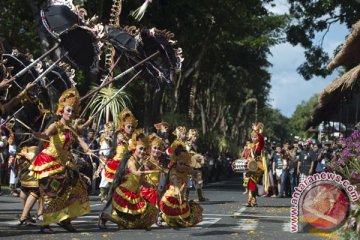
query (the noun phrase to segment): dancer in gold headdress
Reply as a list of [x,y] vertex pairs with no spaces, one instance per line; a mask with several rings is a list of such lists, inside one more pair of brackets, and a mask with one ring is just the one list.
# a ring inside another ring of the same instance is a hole
[[43,133],[34,133],[35,137],[42,139],[48,142],[45,147],[36,157],[29,168],[31,177],[32,176],[39,180],[40,194],[43,200],[43,224],[42,231],[49,229],[48,225],[52,223],[57,223],[65,229],[72,232],[77,230],[72,226],[71,221],[77,217],[88,213],[90,210],[86,184],[79,173],[73,156],[70,151],[73,143],[76,139],[85,152],[90,155],[92,154],[88,146],[70,125],[71,121],[79,112],[79,106],[80,98],[78,92],[75,88],[71,88],[64,91],[60,97],[57,112],[58,119],[49,125]]
[[128,149],[130,139],[132,135],[138,124],[138,120],[134,116],[129,109],[125,108],[122,112],[119,113],[118,122],[118,128],[115,134],[116,138],[116,145],[115,154],[113,158],[109,159],[106,165],[105,170],[105,177],[108,182],[112,182],[116,171],[119,165],[122,158]]
[[[138,129],[133,134],[129,147],[130,151],[124,155],[119,168],[116,173],[109,196],[109,200],[103,211],[99,217],[98,225],[100,229],[106,228],[105,223],[109,221],[116,223],[120,229],[150,229],[152,224],[156,223],[157,215],[156,207],[148,202],[141,196],[140,191],[141,184],[145,187],[152,188],[155,186],[149,184],[144,177],[144,162],[146,154],[147,140],[144,134]],[[112,209],[111,214],[104,212],[110,203],[112,204]]]
[[176,142],[171,145],[173,151],[170,157],[172,164],[169,174],[170,181],[169,186],[160,201],[160,209],[162,213],[162,217],[169,226],[176,227],[191,227],[202,221],[202,210],[201,206],[193,201],[188,201],[185,197],[187,187],[188,177],[192,170],[190,165],[191,159],[191,155],[186,150],[185,145],[179,142]]
[[255,123],[252,127],[253,131],[251,133],[252,145],[249,145],[252,147],[250,157],[249,155],[248,169],[246,173],[246,177],[244,180],[244,184],[247,188],[248,192],[247,207],[253,207],[257,206],[256,193],[257,189],[257,185],[261,182],[263,174],[266,174],[264,179],[265,179],[264,183],[263,183],[265,191],[267,191],[268,185],[267,178],[268,180],[267,173],[267,167],[266,158],[265,154],[263,150],[264,144],[264,138],[262,134],[264,125],[261,123]]
[[152,187],[150,188],[142,186],[141,189],[141,195],[148,201],[155,206],[159,205],[158,204],[159,196],[158,191],[158,187],[160,174],[163,169],[160,165],[160,159],[164,150],[164,145],[162,141],[156,134],[153,134],[147,138],[149,138],[149,147],[150,157],[144,162],[145,170],[155,171],[145,175],[145,179]]

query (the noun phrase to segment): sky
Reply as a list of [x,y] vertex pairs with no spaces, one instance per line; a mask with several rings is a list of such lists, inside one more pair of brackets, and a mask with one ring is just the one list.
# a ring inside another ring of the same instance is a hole
[[[309,100],[314,94],[319,93],[330,83],[337,78],[338,74],[336,70],[329,76],[325,78],[319,77],[315,77],[308,81],[304,80],[302,76],[297,73],[296,69],[305,61],[304,50],[301,46],[292,46],[289,42],[272,47],[270,50],[273,56],[269,56],[269,61],[273,66],[268,70],[271,74],[271,89],[269,98],[270,98],[269,102],[274,108],[279,109],[282,114],[287,117],[291,117],[297,106],[303,101]],[[349,30],[344,26],[338,24],[331,27],[324,40],[323,47],[332,59],[334,50],[337,46],[344,42],[346,37],[349,33]],[[274,13],[281,14],[288,12],[288,5],[286,0],[275,0],[276,6],[267,8]],[[319,41],[323,34],[318,34],[315,42]]]

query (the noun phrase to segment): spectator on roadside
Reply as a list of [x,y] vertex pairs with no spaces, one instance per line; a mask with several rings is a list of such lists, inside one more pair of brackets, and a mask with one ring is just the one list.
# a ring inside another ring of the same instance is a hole
[[280,198],[286,197],[286,193],[288,192],[287,185],[288,180],[289,182],[289,149],[287,149],[287,151],[284,149],[282,149],[281,152],[282,169],[281,180],[281,187],[280,192],[278,196]]
[[302,158],[298,161],[297,168],[297,173],[299,176],[299,183],[302,183],[306,178],[312,174],[311,169],[311,165],[312,163],[310,155],[310,147],[308,143],[306,142],[304,142],[303,147],[303,151]]
[[315,168],[315,172],[318,173],[325,172],[326,170],[326,164],[331,160],[332,156],[332,152],[330,148],[331,144],[330,142],[324,142],[324,147],[321,149],[317,158],[317,163]]
[[298,145],[296,144],[293,145],[289,150],[287,158],[288,162],[288,174],[290,182],[290,187],[288,190],[288,196],[292,196],[294,189],[297,185],[296,184],[297,172],[296,174],[297,169],[298,155]]
[[[283,168],[283,163],[282,159],[281,152],[282,151],[280,146],[278,146],[275,148],[275,152],[273,156],[273,161],[272,168],[273,176],[274,174],[276,179],[278,190],[278,195],[276,196],[280,196],[281,188],[281,179]],[[275,195],[272,196],[275,197]]]
[[318,161],[318,158],[320,154],[319,145],[317,144],[313,144],[309,146],[312,146],[310,150],[310,156],[311,164],[310,173],[313,174],[317,171],[315,171]]

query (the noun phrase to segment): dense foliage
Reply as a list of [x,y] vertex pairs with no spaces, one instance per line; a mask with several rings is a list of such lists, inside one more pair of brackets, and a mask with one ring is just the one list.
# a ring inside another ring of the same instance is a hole
[[[349,28],[360,19],[360,6],[359,1],[355,0],[310,0],[306,1],[300,0],[287,0],[290,4],[290,13],[292,21],[287,31],[287,39],[291,44],[295,45],[299,44],[306,49],[305,55],[306,61],[298,68],[298,72],[307,80],[311,79],[314,76],[319,76],[326,77],[330,72],[325,68],[330,59],[329,56],[323,48],[323,41],[330,28],[336,23],[344,24]],[[321,41],[314,41],[317,36],[320,36]]]

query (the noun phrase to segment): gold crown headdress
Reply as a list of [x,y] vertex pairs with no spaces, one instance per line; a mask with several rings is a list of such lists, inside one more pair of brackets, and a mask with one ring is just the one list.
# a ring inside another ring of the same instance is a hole
[[251,135],[251,138],[257,138],[258,137],[258,133],[254,130],[253,130],[250,135]]
[[158,136],[154,133],[152,134],[147,138],[149,139],[149,143],[150,147],[154,146],[158,146],[159,147],[161,151],[164,151],[165,147],[165,146],[163,142],[159,136]]
[[145,134],[144,133],[143,129],[136,129],[132,135],[131,139],[129,141],[129,145],[128,149],[132,151],[134,151],[138,145],[142,145],[146,147],[148,146],[148,140]]
[[257,123],[253,123],[252,129],[257,132],[260,133],[262,133],[263,132],[264,124],[260,122],[255,122]]
[[113,122],[107,122],[104,126],[104,131],[107,133],[112,130],[114,129],[114,125]]
[[135,128],[137,127],[138,123],[138,121],[134,116],[131,111],[127,108],[125,108],[119,113],[118,118],[118,130],[124,129],[125,125],[130,124]]
[[188,139],[189,139],[195,136],[198,137],[199,135],[199,133],[197,129],[189,129],[188,134]]
[[185,154],[182,153],[188,153],[185,145],[182,141],[176,140],[171,144],[171,145],[168,150],[167,150],[170,156],[170,161],[173,165],[174,164],[178,161],[177,160],[181,159],[185,157],[187,159],[185,160],[191,161],[191,155],[189,154],[188,156]]
[[80,96],[76,88],[69,88],[63,92],[59,99],[58,108],[56,114],[60,115],[62,114],[65,107],[68,106],[72,107],[73,111],[74,109],[75,114],[79,114],[80,108]]
[[186,134],[186,127],[182,126],[178,126],[173,132],[173,136],[174,135],[178,137],[179,134],[182,133]]

